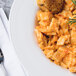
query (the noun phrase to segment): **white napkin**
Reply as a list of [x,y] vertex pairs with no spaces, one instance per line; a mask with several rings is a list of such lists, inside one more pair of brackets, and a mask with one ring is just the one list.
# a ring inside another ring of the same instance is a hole
[[24,67],[23,67],[18,58],[15,52],[15,50],[12,44],[12,42],[10,32],[10,26],[9,21],[8,21],[4,12],[2,8],[0,8],[0,47],[2,51],[4,56],[4,60],[3,64],[5,69],[7,73],[7,75],[5,76],[28,76],[27,72],[25,73]]

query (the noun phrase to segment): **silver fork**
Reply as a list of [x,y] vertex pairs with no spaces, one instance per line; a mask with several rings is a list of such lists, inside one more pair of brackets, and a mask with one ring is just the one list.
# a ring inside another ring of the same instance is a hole
[[[0,8],[3,8],[4,11],[8,19],[9,19],[10,10],[13,2],[15,0],[0,0]],[[0,51],[0,63],[3,62],[4,58],[3,54],[2,53],[1,48]]]

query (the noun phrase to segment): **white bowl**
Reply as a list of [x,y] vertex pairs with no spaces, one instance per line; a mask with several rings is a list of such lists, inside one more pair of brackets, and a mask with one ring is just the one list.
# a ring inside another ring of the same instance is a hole
[[28,72],[30,76],[75,76],[75,74],[71,73],[67,70],[62,68],[61,67],[56,65],[48,60],[44,55],[41,50],[38,46],[35,40],[34,35],[34,28],[35,24],[34,24],[36,12],[37,12],[37,8],[38,8],[36,4],[36,0],[15,0],[15,1],[12,8],[10,16],[11,29],[12,39],[17,53],[20,59],[24,65]]

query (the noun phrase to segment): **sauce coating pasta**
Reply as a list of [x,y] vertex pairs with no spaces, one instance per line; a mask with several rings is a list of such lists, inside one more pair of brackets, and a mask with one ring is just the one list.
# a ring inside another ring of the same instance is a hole
[[70,70],[70,72],[76,72],[76,23],[71,24],[73,25],[68,24],[69,18],[73,18],[76,14],[73,13],[76,13],[75,6],[71,0],[65,0],[65,3],[64,8],[61,12],[57,14],[53,14],[52,12],[48,11],[46,11],[38,10],[36,17],[37,19],[37,24],[39,25],[36,25],[35,30],[36,37],[40,48],[44,51],[43,52],[47,58],[54,62],[54,63],[63,67]]

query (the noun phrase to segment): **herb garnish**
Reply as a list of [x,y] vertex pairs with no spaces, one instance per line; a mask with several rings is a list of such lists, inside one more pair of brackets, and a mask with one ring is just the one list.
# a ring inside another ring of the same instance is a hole
[[71,18],[73,19],[69,18],[69,22],[67,22],[71,25],[74,23],[76,23],[76,15],[75,17]]
[[76,6],[76,0],[72,0],[72,1]]
[[[69,18],[69,20],[68,24],[73,25],[71,24],[76,23],[76,14],[72,14],[75,15],[73,18]],[[76,0],[72,0],[72,1],[76,6]]]

